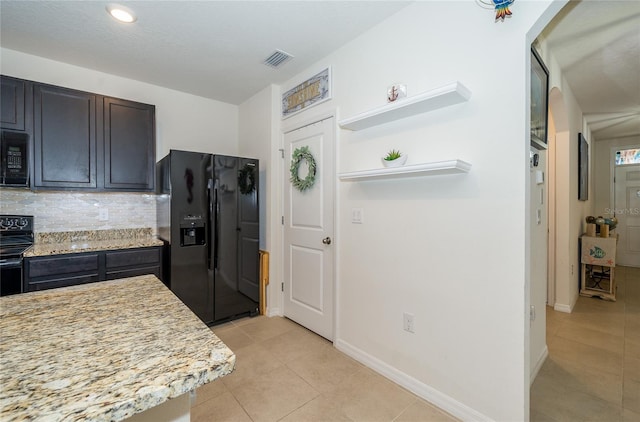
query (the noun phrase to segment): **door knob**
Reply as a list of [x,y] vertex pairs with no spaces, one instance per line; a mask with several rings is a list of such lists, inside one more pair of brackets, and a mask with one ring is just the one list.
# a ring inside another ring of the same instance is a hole
[[327,237],[322,240],[322,242],[323,244],[330,245],[332,241],[330,237]]

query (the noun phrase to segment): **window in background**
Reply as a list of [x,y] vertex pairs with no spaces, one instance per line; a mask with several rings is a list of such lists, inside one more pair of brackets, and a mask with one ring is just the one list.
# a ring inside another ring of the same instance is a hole
[[633,149],[628,149],[616,151],[616,165],[636,164],[640,164],[640,148],[635,148]]

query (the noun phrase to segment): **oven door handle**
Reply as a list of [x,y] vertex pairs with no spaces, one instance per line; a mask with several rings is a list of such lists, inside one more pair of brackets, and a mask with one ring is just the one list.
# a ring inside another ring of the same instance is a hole
[[22,265],[22,258],[10,258],[8,259],[0,259],[0,268],[7,267],[21,267]]

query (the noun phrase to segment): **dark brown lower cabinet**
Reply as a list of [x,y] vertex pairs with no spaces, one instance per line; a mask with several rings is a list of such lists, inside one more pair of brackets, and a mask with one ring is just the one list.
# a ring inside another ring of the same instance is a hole
[[162,247],[151,247],[109,251],[103,251],[24,258],[24,271],[25,275],[24,286],[25,292],[49,289],[135,276],[152,274],[161,279]]
[[69,254],[53,256],[28,258],[24,260],[25,270],[25,291],[34,291],[83,284],[93,282],[100,281],[99,272],[99,264],[100,258],[99,253],[83,253],[81,254]]
[[106,252],[106,278],[108,280],[141,275],[152,274],[161,279],[161,247],[155,248],[135,249],[110,252]]

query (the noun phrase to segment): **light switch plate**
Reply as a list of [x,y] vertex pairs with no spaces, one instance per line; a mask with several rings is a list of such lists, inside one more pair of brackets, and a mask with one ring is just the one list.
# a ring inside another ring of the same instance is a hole
[[352,223],[355,224],[362,224],[363,222],[363,209],[361,208],[353,208],[352,211]]

